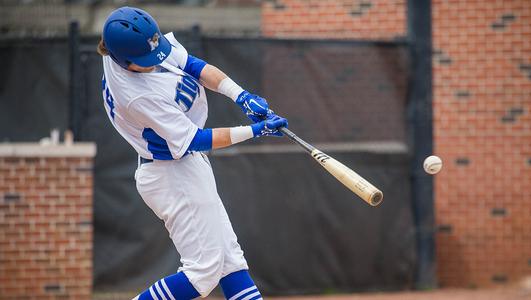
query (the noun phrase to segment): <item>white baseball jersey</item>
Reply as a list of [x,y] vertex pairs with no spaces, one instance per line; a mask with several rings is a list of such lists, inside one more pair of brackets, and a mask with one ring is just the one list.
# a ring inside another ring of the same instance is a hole
[[133,147],[144,158],[163,160],[179,159],[185,154],[198,128],[203,128],[207,118],[208,109],[205,91],[196,79],[183,71],[188,58],[188,54],[185,48],[177,41],[172,32],[164,35],[172,45],[171,53],[162,65],[168,68],[157,67],[156,71],[149,73],[138,73],[125,70],[117,64],[108,56],[103,57],[104,76],[102,82],[104,103],[108,116],[116,129]]
[[[164,223],[175,246],[181,256],[182,266],[179,270],[184,272],[194,287],[203,297],[207,296],[223,277],[234,272],[249,268],[217,191],[214,176],[207,157],[201,153],[195,152],[183,158],[198,128],[202,128],[207,118],[207,103],[204,88],[190,75],[183,71],[187,65],[188,53],[177,41],[171,33],[165,35],[173,46],[170,55],[154,73],[137,73],[125,70],[108,57],[103,58],[104,71],[103,86],[104,104],[108,115],[115,128],[134,148],[142,156],[156,161],[139,165],[135,175],[137,189],[145,202]],[[155,291],[151,289],[152,297],[157,299]]]

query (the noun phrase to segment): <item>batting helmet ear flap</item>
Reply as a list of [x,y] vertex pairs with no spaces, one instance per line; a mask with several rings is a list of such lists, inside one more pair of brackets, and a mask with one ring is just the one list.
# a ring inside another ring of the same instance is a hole
[[[120,63],[116,58],[106,47],[104,39],[102,37],[99,42],[97,46],[97,53],[101,55],[102,56],[110,56],[117,64],[121,64]],[[127,66],[123,66],[126,68],[127,68]]]
[[126,60],[120,60],[111,52],[109,52],[109,55],[113,61],[122,67],[126,69],[128,69],[130,62]]

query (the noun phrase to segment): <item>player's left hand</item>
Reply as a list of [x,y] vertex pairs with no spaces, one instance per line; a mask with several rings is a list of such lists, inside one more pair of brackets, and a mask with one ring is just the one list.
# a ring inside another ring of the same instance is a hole
[[271,113],[266,119],[260,122],[251,125],[253,132],[254,137],[267,136],[282,136],[283,134],[279,129],[282,127],[288,127],[288,123],[287,119],[279,116],[273,113]]
[[257,95],[250,93],[244,90],[237,98],[236,102],[240,107],[245,114],[255,123],[261,122],[268,114],[269,108],[267,101],[263,98]]

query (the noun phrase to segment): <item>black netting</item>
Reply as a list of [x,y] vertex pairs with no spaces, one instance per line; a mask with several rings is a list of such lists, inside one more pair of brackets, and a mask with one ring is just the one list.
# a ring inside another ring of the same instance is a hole
[[[408,74],[407,48],[402,44],[388,43],[201,38],[189,33],[176,33],[177,38],[194,54],[218,66],[246,88],[267,97],[275,111],[289,118],[291,129],[309,142],[322,144],[333,150],[330,154],[354,169],[381,188],[385,195],[384,203],[378,208],[369,207],[329,175],[302,151],[269,151],[271,145],[293,145],[286,139],[264,139],[245,142],[246,154],[234,155],[221,151],[212,153],[211,159],[220,193],[250,265],[252,274],[265,293],[274,294],[403,288],[411,285],[415,262],[415,240],[411,209],[409,158],[407,147],[406,105]],[[97,39],[87,39],[82,44],[82,96],[78,105],[81,126],[78,139],[97,142],[98,148],[95,164],[95,230],[94,271],[96,289],[139,290],[163,276],[176,272],[178,265],[178,256],[162,224],[145,205],[136,191],[133,176],[136,165],[136,154],[111,126],[105,114],[101,94],[101,58],[87,50],[94,49]],[[51,127],[65,128],[68,120],[68,65],[66,40],[50,42],[4,42],[0,44],[1,61],[2,73],[0,96],[4,108],[0,113],[0,139],[14,141],[34,141],[48,133]],[[232,126],[248,122],[239,109],[224,96],[209,92],[209,126]],[[379,152],[361,151],[354,146],[360,143],[390,143],[404,146],[398,150],[380,146]],[[352,147],[334,148],[337,144],[352,144]]]
[[[260,91],[272,104],[276,111],[288,117],[294,130],[314,142],[344,142],[393,141],[406,142],[406,104],[408,73],[407,48],[398,44],[381,43],[330,42],[211,39],[206,39],[204,43],[208,59],[215,62],[250,89]],[[216,110],[219,101],[216,96],[216,102],[210,102],[216,113],[210,116],[212,121],[232,120],[238,112],[230,110],[231,114]]]
[[0,67],[2,71],[0,75],[0,98],[3,107],[0,111],[0,141],[36,141],[42,137],[49,135],[50,128],[58,128],[64,130],[67,124],[68,106],[68,61],[64,54],[69,52],[65,40],[53,40],[49,41],[10,41],[0,42]]

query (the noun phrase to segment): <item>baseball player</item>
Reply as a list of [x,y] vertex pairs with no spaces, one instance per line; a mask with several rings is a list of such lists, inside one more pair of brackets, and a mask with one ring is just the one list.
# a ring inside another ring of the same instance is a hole
[[[202,151],[225,147],[253,138],[263,136],[280,136],[279,128],[288,126],[287,120],[274,114],[268,107],[266,100],[244,90],[217,68],[189,54],[172,33],[162,34],[155,20],[146,12],[138,8],[122,7],[111,13],[105,23],[98,51],[103,57],[104,76],[102,82],[104,105],[110,120],[115,128],[139,154],[139,166],[135,174],[137,188],[144,201],[164,223],[175,246],[180,254],[182,266],[178,273],[159,280],[133,299],[173,300],[206,297],[219,282],[226,298],[232,300],[250,300],[263,299],[248,273],[248,266],[224,207],[217,192],[214,176],[208,159]],[[207,101],[204,87],[223,94],[235,101],[253,122],[253,125],[228,128],[203,128],[207,117]]]

